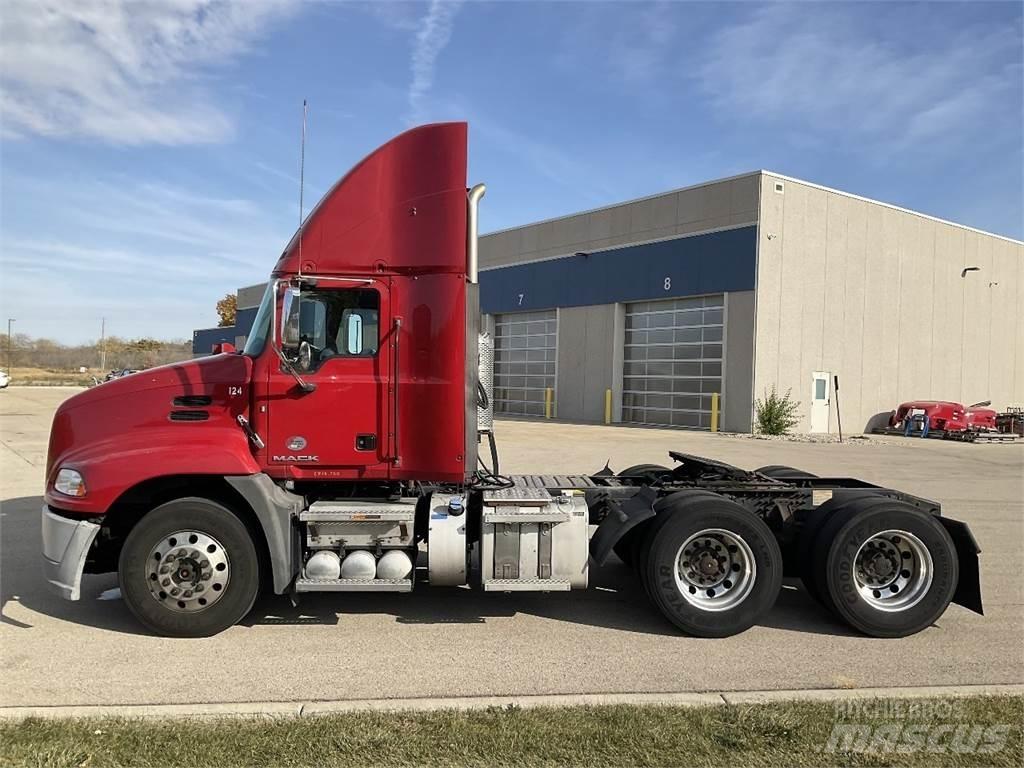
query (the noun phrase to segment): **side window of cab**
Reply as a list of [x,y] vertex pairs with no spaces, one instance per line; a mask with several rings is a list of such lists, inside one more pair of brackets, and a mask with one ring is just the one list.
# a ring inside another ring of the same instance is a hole
[[315,371],[332,359],[341,358],[375,357],[379,349],[379,328],[380,294],[374,289],[359,288],[355,289],[319,289],[302,292],[299,313],[299,341],[308,343],[311,348],[311,364],[308,371]]

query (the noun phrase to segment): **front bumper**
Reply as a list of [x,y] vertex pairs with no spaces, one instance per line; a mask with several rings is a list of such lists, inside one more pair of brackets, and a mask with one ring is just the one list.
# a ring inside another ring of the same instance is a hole
[[86,559],[90,548],[100,529],[98,524],[84,520],[77,520],[60,516],[44,505],[42,509],[42,549],[44,574],[50,589],[65,599],[75,601],[80,600],[80,585]]

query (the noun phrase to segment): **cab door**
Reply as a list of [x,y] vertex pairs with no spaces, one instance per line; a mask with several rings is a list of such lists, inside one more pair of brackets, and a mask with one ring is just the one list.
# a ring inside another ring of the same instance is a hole
[[302,380],[316,389],[305,393],[280,360],[273,361],[268,373],[266,405],[268,430],[267,457],[269,467],[291,465],[293,476],[316,478],[383,478],[389,476],[388,435],[391,357],[389,335],[391,326],[389,285],[380,280],[356,282],[319,280],[314,288],[303,287],[297,298],[300,308],[289,316],[297,320],[299,345],[281,347]]

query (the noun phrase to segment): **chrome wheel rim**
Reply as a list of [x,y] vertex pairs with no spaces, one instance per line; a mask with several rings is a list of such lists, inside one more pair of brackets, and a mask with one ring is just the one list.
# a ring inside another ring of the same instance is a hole
[[185,530],[172,533],[162,538],[150,551],[145,572],[147,585],[152,596],[165,607],[175,612],[188,613],[203,611],[219,601],[226,591],[230,578],[230,562],[226,551],[221,543],[210,535],[198,531]]
[[861,545],[857,552],[852,566],[854,579],[861,597],[874,608],[888,612],[904,611],[919,603],[928,592],[934,577],[934,566],[931,554],[921,540],[909,532],[893,529],[875,534]]
[[676,584],[683,598],[692,605],[705,611],[723,611],[733,608],[747,598],[754,586],[756,575],[756,566],[752,550],[743,538],[734,532],[721,529],[704,529],[690,536],[677,551],[675,573]]

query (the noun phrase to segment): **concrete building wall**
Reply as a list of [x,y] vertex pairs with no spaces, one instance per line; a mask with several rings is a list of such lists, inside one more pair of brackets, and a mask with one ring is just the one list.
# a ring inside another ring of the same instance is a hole
[[[997,408],[1024,403],[1024,244],[870,201],[766,173],[761,176],[757,281],[754,389],[758,398],[771,385],[801,401],[801,430],[809,429],[812,370],[838,373],[844,430],[863,432],[874,418],[908,399],[942,399],[970,403],[990,398]],[[829,430],[836,431],[835,398],[831,395]],[[965,265],[981,268],[961,277]]]
[[723,393],[721,407],[720,427],[723,431],[738,432],[750,432],[752,422],[752,404],[755,318],[755,291],[725,293],[725,329]]
[[556,415],[560,418],[579,421],[602,422],[604,418],[606,390],[622,385],[613,378],[616,334],[616,304],[564,308],[558,309],[558,356],[556,390]]
[[700,185],[639,200],[488,234],[480,238],[480,267],[486,268],[559,257],[581,251],[587,252],[756,222],[759,173],[755,173]]
[[237,289],[237,305],[239,309],[258,307],[266,290],[267,283],[261,283]]

